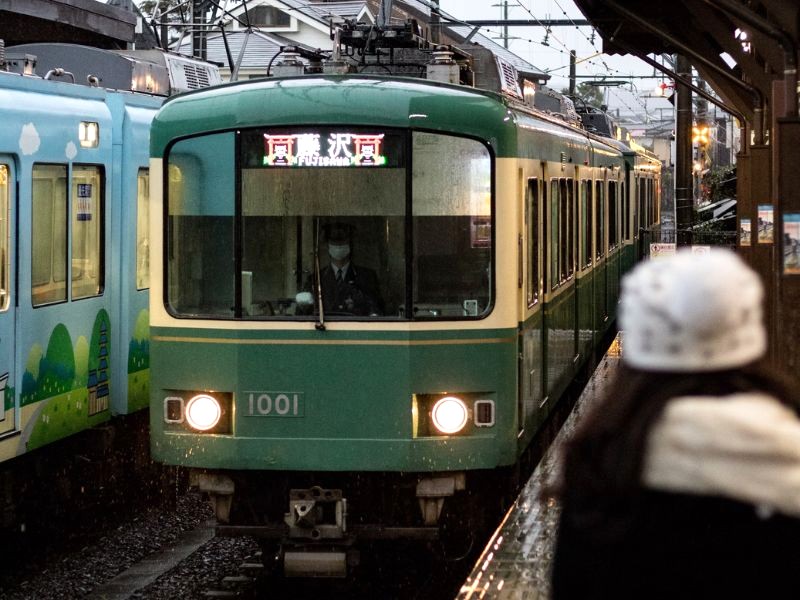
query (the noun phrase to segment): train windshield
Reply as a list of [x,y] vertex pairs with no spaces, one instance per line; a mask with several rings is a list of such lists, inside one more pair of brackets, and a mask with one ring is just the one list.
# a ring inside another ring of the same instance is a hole
[[326,320],[415,320],[483,317],[492,305],[492,158],[486,146],[476,140],[431,133],[380,129],[313,127],[306,128],[245,130],[180,140],[172,147],[168,157],[167,297],[169,310],[180,317],[315,320],[322,314]]

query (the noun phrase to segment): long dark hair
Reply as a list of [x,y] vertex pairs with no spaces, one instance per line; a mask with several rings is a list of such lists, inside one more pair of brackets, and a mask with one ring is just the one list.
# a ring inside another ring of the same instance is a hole
[[794,382],[772,370],[763,360],[734,370],[690,373],[645,371],[622,365],[606,396],[588,411],[565,446],[562,479],[546,491],[569,505],[569,512],[576,525],[593,531],[604,538],[623,534],[632,523],[636,504],[642,490],[640,483],[646,442],[651,428],[671,399],[683,396],[723,396],[744,392],[765,392],[790,407],[800,416],[800,392]]

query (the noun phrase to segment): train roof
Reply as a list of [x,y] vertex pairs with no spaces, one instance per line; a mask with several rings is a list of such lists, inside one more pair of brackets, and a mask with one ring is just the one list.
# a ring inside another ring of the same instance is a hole
[[[151,157],[163,156],[166,147],[173,139],[205,133],[263,126],[325,125],[378,126],[454,132],[486,140],[498,156],[512,156],[516,151],[517,115],[522,113],[541,121],[543,132],[549,130],[552,135],[569,135],[587,140],[587,133],[562,120],[537,111],[494,92],[411,77],[348,74],[344,75],[315,75],[242,81],[187,93],[168,99],[154,120],[151,135]],[[591,144],[609,146],[606,140],[595,138]]]
[[[501,145],[501,138],[514,135],[514,124],[500,95],[468,87],[444,84],[415,78],[387,77],[372,75],[306,75],[295,77],[238,82],[176,96],[166,102],[154,121],[151,139],[151,156],[160,156],[171,139],[200,133],[263,126],[289,126],[300,124],[336,125],[340,124],[456,131],[485,140],[496,149]],[[454,102],[458,102],[458,110],[454,110]]]

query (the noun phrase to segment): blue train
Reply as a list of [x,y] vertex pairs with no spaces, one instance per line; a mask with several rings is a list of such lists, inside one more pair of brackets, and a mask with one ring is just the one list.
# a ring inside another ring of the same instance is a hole
[[[54,44],[8,48],[5,59],[0,55],[0,249],[0,437],[0,460],[4,486],[17,489],[31,473],[6,467],[18,457],[109,421],[113,416],[132,414],[148,405],[149,349],[148,290],[149,286],[148,225],[149,187],[148,150],[150,122],[170,89],[169,62],[143,61],[118,53],[86,47]],[[2,505],[2,523],[10,524],[12,503]],[[125,90],[101,88],[116,80],[128,83]]]

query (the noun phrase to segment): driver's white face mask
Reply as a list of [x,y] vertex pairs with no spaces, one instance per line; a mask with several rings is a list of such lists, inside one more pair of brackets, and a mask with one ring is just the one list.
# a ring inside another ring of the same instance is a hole
[[344,244],[340,245],[334,244],[329,244],[328,249],[329,255],[335,260],[343,260],[349,256],[350,252],[350,248],[349,244]]

